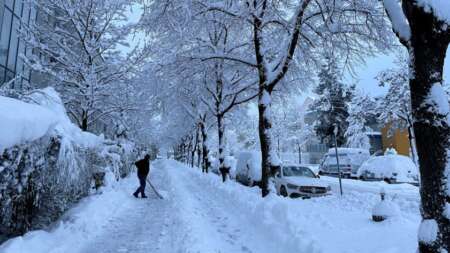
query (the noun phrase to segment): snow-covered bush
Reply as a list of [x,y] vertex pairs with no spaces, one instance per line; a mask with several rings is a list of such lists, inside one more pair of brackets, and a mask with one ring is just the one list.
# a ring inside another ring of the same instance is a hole
[[134,167],[134,163],[137,158],[137,151],[132,143],[127,141],[119,140],[121,141],[106,141],[99,154],[101,159],[107,163],[102,167],[106,170],[113,172],[116,179],[117,180],[126,176],[131,172]]
[[22,234],[32,229],[40,228],[59,218],[63,212],[79,200],[89,194],[94,182],[94,173],[114,174],[116,180],[127,175],[131,171],[135,152],[133,144],[124,140],[112,141],[107,140],[102,136],[98,136],[82,131],[70,121],[59,96],[51,87],[42,90],[38,90],[26,96],[20,96],[20,100],[0,96],[0,163],[0,228],[0,237],[8,237]]

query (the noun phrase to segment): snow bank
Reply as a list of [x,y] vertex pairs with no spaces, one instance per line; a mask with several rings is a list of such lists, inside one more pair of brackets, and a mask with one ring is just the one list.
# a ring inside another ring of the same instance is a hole
[[[199,170],[191,168],[174,161],[166,161],[166,169],[171,175],[171,188],[175,188],[181,184],[178,180],[185,178],[189,178],[195,185],[200,185],[211,197],[224,203],[228,208],[224,211],[231,215],[235,215],[236,220],[230,221],[243,225],[239,229],[243,231],[242,235],[246,237],[238,240],[247,242],[246,247],[252,251],[263,252],[298,252],[311,253],[320,252],[315,243],[302,229],[289,221],[295,218],[288,215],[287,207],[284,202],[279,202],[279,197],[272,195],[265,199],[260,198],[260,193],[257,187],[249,188],[243,186],[232,181],[227,181],[227,183],[222,183],[219,177],[211,174],[206,175],[199,172]],[[203,227],[209,224],[204,224],[190,213],[182,213],[185,217],[186,227],[193,227],[194,230],[188,230],[197,237],[199,233],[205,233],[210,227]],[[193,243],[189,243],[188,252],[216,252],[215,248],[222,248],[221,246],[211,245],[207,238],[202,237],[202,243],[195,239]],[[196,201],[189,199],[198,195],[194,192],[188,194],[179,196],[174,195],[176,203],[181,203],[181,207],[187,209],[196,208]],[[264,250],[261,251],[261,241],[264,240]],[[186,191],[181,191],[180,195],[188,192]],[[255,224],[250,227],[246,224]],[[228,252],[225,248],[223,252]],[[216,242],[220,245],[221,242]]]
[[[402,188],[401,193],[411,188],[415,189],[414,196],[410,199],[399,195],[392,200],[398,206],[401,211],[399,215],[383,223],[372,223],[371,218],[374,205],[379,203],[379,185],[373,193],[370,186],[367,190],[362,186],[357,189],[350,189],[344,185],[344,193],[342,197],[337,195],[307,200],[283,198],[272,194],[262,200],[260,189],[256,187],[246,187],[232,181],[223,184],[216,175],[205,175],[174,161],[170,166],[175,168],[172,174],[186,173],[182,178],[188,178],[197,184],[202,185],[202,189],[210,194],[212,198],[219,199],[228,205],[227,211],[230,215],[234,214],[245,219],[259,231],[257,234],[252,234],[252,228],[242,228],[249,237],[249,244],[258,240],[261,236],[266,235],[279,247],[271,252],[328,252],[338,253],[351,252],[365,252],[369,253],[388,252],[394,253],[415,252],[417,243],[417,225],[420,221],[419,204],[419,195],[415,186],[392,185],[392,188]],[[372,184],[372,182],[364,182],[352,180],[356,182]],[[387,188],[390,195],[390,184]],[[332,191],[337,192],[335,186]],[[263,252],[270,252],[269,248]]]
[[261,153],[257,151],[243,151],[238,154],[238,156],[236,168],[236,174],[247,175],[255,181],[257,181],[261,180],[262,175],[261,166]]

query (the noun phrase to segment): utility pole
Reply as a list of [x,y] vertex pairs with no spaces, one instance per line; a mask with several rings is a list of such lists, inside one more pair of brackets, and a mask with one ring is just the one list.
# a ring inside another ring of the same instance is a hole
[[299,162],[299,164],[302,164],[302,160],[301,147],[300,142],[298,145]]
[[335,149],[336,159],[338,171],[339,181],[340,193],[341,197],[343,195],[342,184],[342,177],[340,167],[338,154],[337,139],[338,128],[336,124],[334,126],[334,132],[333,130],[334,135]]

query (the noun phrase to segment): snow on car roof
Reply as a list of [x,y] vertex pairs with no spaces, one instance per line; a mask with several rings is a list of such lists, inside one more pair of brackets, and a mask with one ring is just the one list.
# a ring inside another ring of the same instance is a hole
[[[356,153],[360,153],[369,154],[369,151],[365,149],[355,148],[338,148],[338,153],[351,153],[355,154]],[[335,148],[331,148],[328,150],[328,154],[332,154],[331,155],[335,154]]]

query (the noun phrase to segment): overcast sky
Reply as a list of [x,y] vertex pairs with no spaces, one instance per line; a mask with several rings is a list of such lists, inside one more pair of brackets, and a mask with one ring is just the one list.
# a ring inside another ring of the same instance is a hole
[[[358,79],[353,81],[357,82],[357,87],[364,92],[373,96],[381,95],[386,92],[387,88],[379,87],[375,78],[378,73],[383,70],[387,68],[395,66],[394,64],[395,56],[391,55],[380,55],[380,56],[367,59],[367,64],[356,69]],[[444,82],[450,85],[450,48],[447,52],[447,56],[444,69]]]

